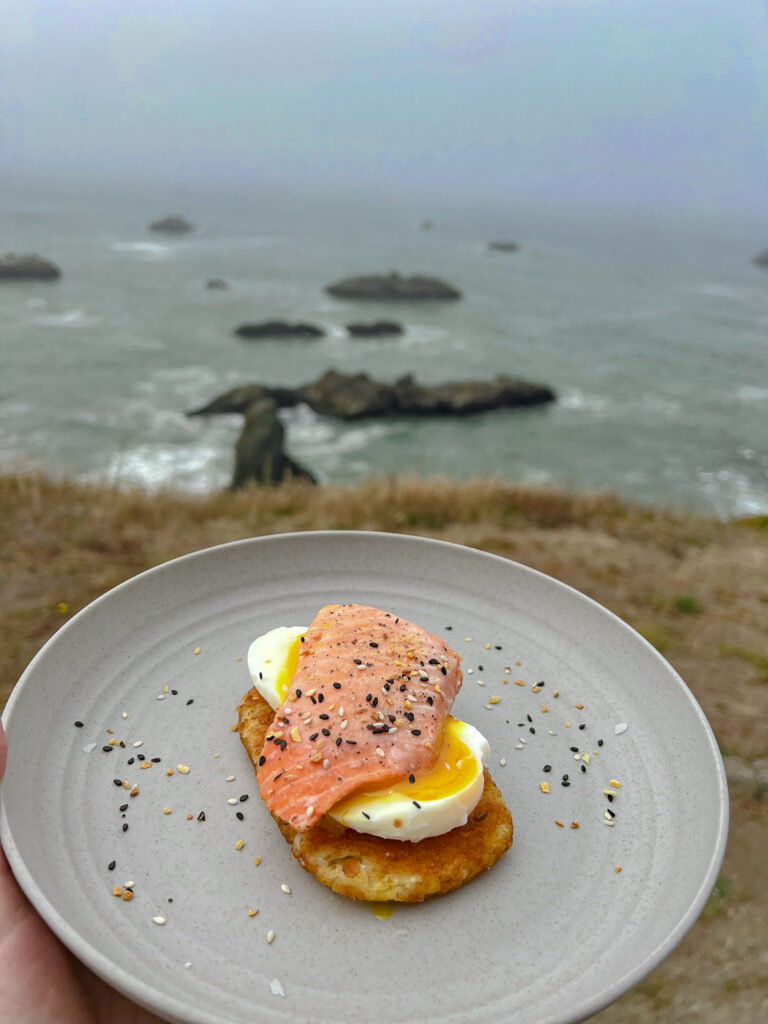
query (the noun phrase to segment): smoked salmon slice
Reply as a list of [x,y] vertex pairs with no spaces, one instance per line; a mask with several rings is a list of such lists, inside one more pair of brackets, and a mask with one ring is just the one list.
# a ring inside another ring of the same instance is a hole
[[439,750],[443,724],[463,681],[459,656],[441,639],[397,615],[368,606],[335,604],[322,607],[301,640],[297,667],[286,697],[268,729],[257,769],[257,782],[268,809],[298,832],[306,832],[341,799],[362,788],[381,785],[432,767]]

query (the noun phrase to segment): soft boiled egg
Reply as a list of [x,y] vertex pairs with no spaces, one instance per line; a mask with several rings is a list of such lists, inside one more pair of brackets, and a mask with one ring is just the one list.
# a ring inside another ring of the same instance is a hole
[[[359,832],[390,839],[418,841],[447,832],[464,824],[481,797],[484,786],[484,765],[490,753],[489,744],[483,735],[471,725],[448,715],[444,726],[441,748],[432,768],[407,778],[375,788],[366,788],[350,795],[335,805],[327,815],[344,826]],[[291,626],[275,628],[254,640],[249,649],[247,659],[249,673],[259,693],[276,710],[285,700],[298,663],[301,640],[307,627]]]

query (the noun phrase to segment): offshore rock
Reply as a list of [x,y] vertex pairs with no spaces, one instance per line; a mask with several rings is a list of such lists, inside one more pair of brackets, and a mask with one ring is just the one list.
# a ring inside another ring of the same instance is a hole
[[153,222],[149,226],[149,230],[160,233],[179,235],[184,234],[195,230],[194,225],[181,216],[175,215],[170,215]]
[[765,249],[756,254],[752,259],[753,264],[762,268],[768,268],[768,249]]
[[287,479],[302,479],[312,483],[316,482],[313,475],[289,457],[284,450],[284,428],[277,415],[277,404],[269,398],[260,398],[247,406],[242,430],[235,447],[235,465],[231,488],[238,489],[250,482],[273,486]]
[[367,275],[347,278],[326,287],[325,291],[335,297],[348,299],[397,301],[402,300],[455,300],[461,298],[461,293],[454,287],[438,279],[420,275],[402,276],[395,271],[387,275]]
[[271,320],[258,323],[246,323],[236,328],[234,332],[236,336],[248,339],[273,338],[317,338],[325,336],[325,331],[316,325],[298,322],[293,323],[283,320]]
[[349,375],[330,369],[316,381],[299,387],[269,387],[257,384],[245,385],[220,395],[205,405],[189,412],[189,416],[231,413],[245,413],[251,404],[265,398],[282,408],[304,403],[317,413],[347,420],[394,415],[454,416],[547,404],[556,400],[555,392],[549,387],[503,376],[490,381],[460,381],[437,385],[418,385],[410,374],[391,384],[375,381],[364,373]]
[[519,244],[511,241],[492,241],[488,243],[488,248],[492,251],[509,253],[517,251],[519,248]]
[[219,278],[211,278],[206,283],[206,288],[209,290],[219,290],[223,291],[228,289],[228,285],[227,282]]
[[0,280],[55,280],[61,277],[61,270],[56,264],[35,254],[19,254],[9,253],[0,258]]
[[350,323],[346,325],[347,330],[350,336],[357,337],[376,337],[402,335],[404,333],[404,329],[402,325],[395,321],[387,320],[379,320],[371,322],[358,322]]

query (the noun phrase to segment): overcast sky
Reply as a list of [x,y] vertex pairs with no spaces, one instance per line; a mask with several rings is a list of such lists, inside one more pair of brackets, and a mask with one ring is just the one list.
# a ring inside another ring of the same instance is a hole
[[432,187],[492,194],[509,192],[567,200],[624,202],[763,211],[768,208],[768,17],[762,0],[0,0],[0,172],[39,171],[142,178]]

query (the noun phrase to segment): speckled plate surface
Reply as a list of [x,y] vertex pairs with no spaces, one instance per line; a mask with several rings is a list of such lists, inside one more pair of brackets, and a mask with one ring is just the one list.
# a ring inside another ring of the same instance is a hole
[[[682,680],[656,651],[611,613],[563,584],[512,562],[455,545],[409,537],[359,532],[322,532],[254,539],[194,553],[144,573],[103,596],[69,621],[36,656],[12,694],[4,718],[11,747],[0,807],[3,844],[19,882],[50,926],[79,958],[126,995],[170,1021],[215,1024],[298,1021],[325,1024],[464,1022],[562,1022],[582,1020],[622,994],[664,958],[695,921],[718,874],[727,833],[726,785],[720,756],[706,719]],[[465,678],[454,712],[483,730],[493,749],[489,766],[514,816],[514,846],[489,873],[451,894],[417,906],[397,906],[388,921],[323,887],[297,865],[259,799],[252,770],[233,726],[237,702],[250,686],[245,657],[251,639],[275,625],[309,622],[324,602],[367,602],[405,616],[447,639],[462,656]],[[134,883],[131,903],[113,897],[113,886]],[[134,798],[115,779],[140,788]],[[609,804],[610,779],[622,783]]]

